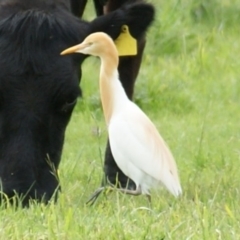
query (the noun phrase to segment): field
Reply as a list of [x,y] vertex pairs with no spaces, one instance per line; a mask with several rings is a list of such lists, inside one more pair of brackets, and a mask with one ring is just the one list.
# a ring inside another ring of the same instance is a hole
[[[142,196],[135,197],[122,194],[116,191],[101,196],[93,207],[86,206],[85,201],[100,184],[102,176],[102,168],[107,134],[99,98],[98,83],[99,60],[94,58],[87,59],[83,66],[83,78],[81,84],[84,95],[79,101],[67,130],[62,160],[60,167],[60,179],[63,190],[56,205],[52,204],[48,206],[32,204],[29,209],[14,209],[10,207],[0,210],[0,240],[76,240],[80,239],[99,240],[138,240],[142,239],[151,240],[169,239],[180,240],[240,239],[240,176],[239,172],[240,154],[240,36],[240,2],[236,0],[168,0],[148,0],[157,6],[156,20],[148,32],[148,41],[141,70],[136,84],[134,100],[151,118],[170,147],[178,165],[183,191],[183,195],[177,200],[164,189],[152,192],[152,208],[149,207],[146,197]],[[86,19],[91,19],[94,15],[89,4]]]

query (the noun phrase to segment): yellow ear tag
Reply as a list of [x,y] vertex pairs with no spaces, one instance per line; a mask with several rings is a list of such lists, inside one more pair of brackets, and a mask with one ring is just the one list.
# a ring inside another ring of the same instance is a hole
[[115,44],[117,48],[119,56],[125,56],[136,55],[137,53],[137,43],[136,39],[132,37],[130,33],[127,25],[123,25],[122,27],[122,31],[118,37],[115,41]]

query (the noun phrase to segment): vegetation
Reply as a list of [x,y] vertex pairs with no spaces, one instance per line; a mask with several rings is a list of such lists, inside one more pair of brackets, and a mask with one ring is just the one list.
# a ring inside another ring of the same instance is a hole
[[[175,240],[190,239],[235,239],[240,239],[240,210],[239,206],[240,192],[240,176],[239,172],[240,150],[239,112],[240,96],[240,42],[239,38],[240,2],[236,0],[148,0],[156,5],[157,11],[156,20],[149,32],[147,45],[141,70],[136,85],[134,101],[149,115],[171,148],[177,162],[184,194],[179,199],[175,199],[164,189],[152,193],[152,207],[148,205],[147,199],[143,196],[136,197],[125,195],[116,191],[100,197],[94,206],[90,207],[85,205],[86,200],[100,184],[102,176],[102,168],[107,134],[99,99],[98,80],[99,59],[89,58],[83,66],[82,88],[85,96],[79,101],[67,130],[66,140],[60,170],[60,177],[62,188],[58,203],[46,206],[33,203],[29,209],[2,208],[0,215],[0,239],[17,240],[91,239],[95,240],[144,239],[171,239]],[[89,0],[87,19],[93,17],[92,7]]]

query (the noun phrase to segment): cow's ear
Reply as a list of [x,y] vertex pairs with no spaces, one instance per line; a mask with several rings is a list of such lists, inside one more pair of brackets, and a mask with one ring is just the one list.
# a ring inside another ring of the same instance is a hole
[[155,10],[152,4],[140,3],[138,4],[126,4],[121,8],[115,11],[109,13],[103,16],[97,18],[90,23],[90,33],[97,32],[101,31],[106,33],[114,39],[118,37],[121,31],[123,25],[127,25],[131,34],[134,38],[138,38],[145,33],[147,29],[150,25],[154,19]]
[[138,38],[146,32],[149,26],[150,26],[154,19],[155,13],[155,9],[152,4],[147,4],[141,3],[143,4],[135,4],[123,6],[123,11],[126,12],[126,24],[129,28],[129,30],[131,34],[134,38]]

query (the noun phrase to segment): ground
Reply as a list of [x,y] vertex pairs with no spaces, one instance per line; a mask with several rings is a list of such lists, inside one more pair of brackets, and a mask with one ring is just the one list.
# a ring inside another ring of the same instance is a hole
[[[197,0],[168,0],[148,0],[157,5],[156,21],[148,33],[148,40],[141,71],[136,85],[134,101],[149,115],[170,147],[178,165],[183,192],[183,196],[177,200],[164,189],[152,192],[152,208],[149,207],[146,197],[142,196],[137,197],[129,196],[116,192],[101,196],[94,206],[90,207],[85,205],[86,200],[101,182],[103,161],[107,134],[99,98],[98,81],[99,60],[94,58],[88,59],[84,65],[82,84],[84,98],[79,101],[67,130],[63,156],[59,171],[63,191],[56,205],[52,204],[48,206],[32,204],[29,209],[20,209],[16,210],[11,207],[0,210],[0,233],[1,239],[13,240],[80,239],[101,240],[138,239],[171,239],[175,240],[192,239],[240,239],[240,212],[239,208],[240,190],[239,186],[240,178],[239,170],[240,152],[239,110],[240,98],[240,42],[239,37],[240,3],[236,0]],[[90,5],[84,18],[91,19],[93,13]]]

